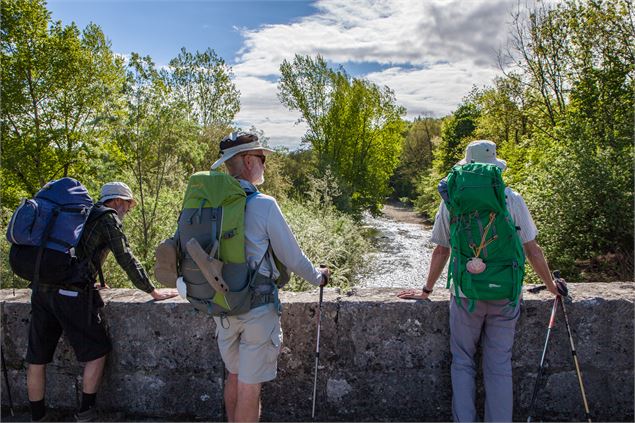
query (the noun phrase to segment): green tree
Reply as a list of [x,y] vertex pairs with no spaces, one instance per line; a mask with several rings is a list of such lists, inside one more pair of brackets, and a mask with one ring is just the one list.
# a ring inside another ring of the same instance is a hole
[[171,87],[168,83],[169,75],[165,70],[158,71],[150,57],[142,57],[133,52],[129,61],[125,88],[126,102],[125,114],[116,124],[115,135],[108,147],[110,160],[114,160],[124,171],[119,175],[129,182],[138,198],[139,205],[131,215],[129,220],[133,230],[129,231],[136,247],[135,252],[146,265],[152,265],[154,249],[159,242],[173,231],[178,214],[182,192],[190,170],[183,163],[202,153],[197,143],[197,125],[188,119],[187,110],[179,96],[173,95]]
[[43,0],[3,0],[1,4],[2,22],[0,43],[2,66],[2,154],[3,198],[6,204],[13,205],[21,194],[33,195],[47,180],[70,175],[80,178],[86,174],[90,161],[96,156],[101,144],[108,134],[108,120],[118,107],[124,72],[121,59],[112,54],[109,42],[98,26],[90,24],[82,32],[73,24],[64,27],[60,21],[52,22]]
[[394,195],[397,198],[406,197],[414,199],[416,195],[415,187],[420,175],[429,173],[434,158],[433,153],[436,147],[435,142],[440,135],[441,120],[433,118],[424,118],[418,117],[409,126],[403,141],[403,146],[401,150],[400,162],[391,179],[391,183],[395,191]]
[[190,167],[191,172],[207,168],[218,157],[218,141],[231,130],[233,121],[240,108],[240,93],[232,80],[233,74],[230,66],[210,48],[202,52],[198,51],[191,53],[186,48],[182,48],[179,54],[169,62],[170,71],[167,81],[172,89],[172,94],[178,98],[186,109],[188,118],[200,127],[196,142],[200,145],[199,151],[204,152],[200,156],[192,157],[185,163]]
[[279,97],[282,103],[291,109],[298,110],[309,127],[303,141],[310,143],[315,152],[319,171],[324,173],[327,168],[332,169],[339,181],[342,195],[336,203],[342,210],[351,207],[355,211],[366,209],[377,213],[386,196],[390,194],[389,180],[398,162],[404,125],[401,117],[406,111],[396,104],[394,93],[387,87],[382,88],[363,79],[351,78],[342,70],[335,71],[329,68],[320,56],[315,59],[296,55],[293,64],[285,60],[281,66],[281,78],[279,86]]
[[524,74],[511,78],[525,85],[526,114],[534,131],[531,141],[524,149],[524,177],[516,178],[541,230],[540,235],[550,261],[578,277],[581,263],[596,263],[596,270],[604,266],[613,267],[613,275],[633,275],[633,136],[635,77],[633,9],[631,1],[566,1],[553,6],[543,5],[531,11],[527,20],[517,17],[515,28],[516,43],[514,53]]
[[463,101],[454,113],[442,120],[441,125],[441,135],[437,145],[434,149],[434,158],[429,172],[422,172],[416,182],[417,197],[414,203],[416,209],[430,217],[435,216],[440,199],[436,189],[439,181],[447,175],[449,171],[457,162],[463,158],[465,148],[469,142],[474,139],[477,122],[481,114],[476,98],[478,97],[478,90],[473,90]]

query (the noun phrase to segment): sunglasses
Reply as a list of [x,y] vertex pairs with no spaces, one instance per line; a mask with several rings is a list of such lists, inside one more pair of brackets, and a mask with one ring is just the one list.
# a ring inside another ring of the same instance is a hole
[[263,165],[266,161],[266,157],[265,155],[251,154],[245,154],[242,156],[254,156],[260,158],[260,159]]

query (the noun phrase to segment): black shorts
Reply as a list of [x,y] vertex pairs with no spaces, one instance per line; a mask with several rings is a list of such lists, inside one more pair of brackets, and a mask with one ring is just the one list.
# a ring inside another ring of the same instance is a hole
[[87,291],[71,291],[60,289],[54,289],[49,286],[42,286],[31,296],[32,311],[29,332],[29,340],[26,361],[32,364],[46,364],[51,362],[59,339],[63,331],[80,362],[88,362],[99,358],[111,351],[111,343],[99,311],[104,304],[98,292],[93,291],[91,304],[91,294]]

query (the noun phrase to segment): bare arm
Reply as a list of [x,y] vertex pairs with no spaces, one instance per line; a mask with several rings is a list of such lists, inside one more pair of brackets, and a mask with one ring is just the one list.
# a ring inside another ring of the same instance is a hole
[[533,240],[523,244],[526,257],[532,267],[537,274],[546,286],[549,291],[555,295],[558,295],[558,290],[552,278],[550,270],[541,248],[535,240]]
[[433,289],[438,278],[441,274],[450,256],[450,248],[439,245],[437,245],[433,251],[426,283],[425,288],[431,292],[420,291],[412,289],[403,291],[398,294],[398,297],[404,299],[427,299]]

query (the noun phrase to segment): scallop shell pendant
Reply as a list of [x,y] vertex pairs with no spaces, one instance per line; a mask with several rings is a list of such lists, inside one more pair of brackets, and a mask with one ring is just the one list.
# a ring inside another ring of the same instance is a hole
[[486,265],[482,260],[481,258],[477,257],[471,257],[466,264],[466,268],[468,272],[474,274],[479,274],[486,270]]

